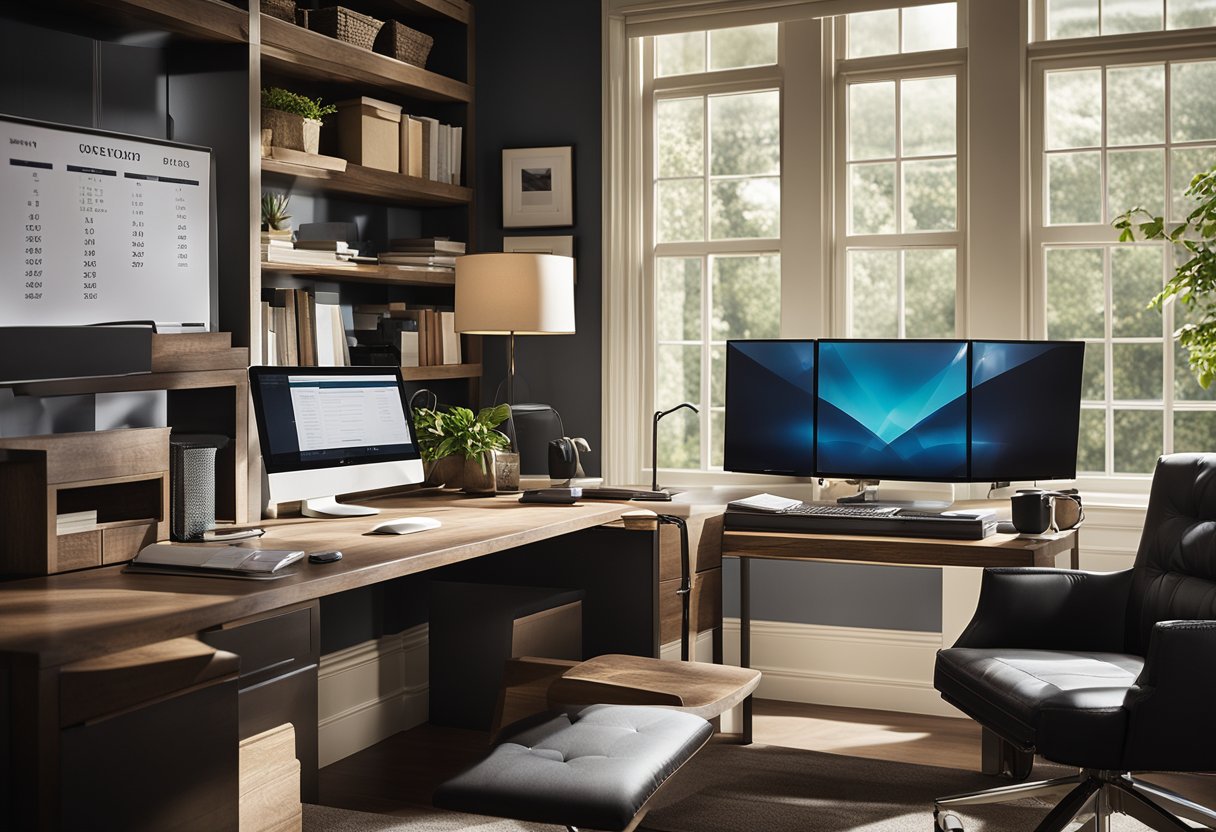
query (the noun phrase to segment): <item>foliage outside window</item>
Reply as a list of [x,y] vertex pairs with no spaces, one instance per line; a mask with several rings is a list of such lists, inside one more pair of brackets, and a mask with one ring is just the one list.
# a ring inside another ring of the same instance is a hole
[[1080,38],[1139,33],[1216,26],[1216,0],[1038,0],[1038,12],[1045,23],[1044,39]]

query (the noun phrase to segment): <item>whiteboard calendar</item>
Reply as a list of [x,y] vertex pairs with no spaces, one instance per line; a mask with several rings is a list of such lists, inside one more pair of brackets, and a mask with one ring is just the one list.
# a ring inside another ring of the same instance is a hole
[[160,325],[210,325],[210,153],[208,149],[0,116],[0,326],[75,325],[149,319]]

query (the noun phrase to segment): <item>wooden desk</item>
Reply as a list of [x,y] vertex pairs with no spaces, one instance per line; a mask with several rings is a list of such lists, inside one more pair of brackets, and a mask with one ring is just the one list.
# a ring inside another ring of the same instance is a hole
[[[1071,568],[1079,569],[1079,532],[1075,528],[1051,540],[1024,540],[1012,534],[997,534],[981,540],[958,540],[838,535],[826,535],[725,530],[723,534],[722,556],[740,558],[740,665],[750,667],[751,612],[750,607],[750,561],[756,558],[780,560],[848,562],[865,564],[934,567],[1054,567],[1057,554],[1071,552]],[[743,703],[742,742],[752,742],[752,699],[750,695]]]
[[[310,550],[341,549],[345,558],[330,565],[299,564],[290,576],[271,582],[122,573],[118,566],[0,584],[0,774],[4,781],[0,828],[57,829],[60,803],[60,684],[63,666],[183,636],[191,636],[272,612],[281,618],[300,615],[316,624],[315,602],[322,597],[442,567],[463,569],[483,560],[513,577],[510,551],[530,543],[549,548],[548,563],[577,561],[579,555],[557,539],[569,534],[645,536],[633,573],[624,571],[626,551],[618,559],[594,558],[609,572],[620,573],[620,581],[600,580],[605,592],[630,592],[638,598],[617,598],[618,604],[601,602],[600,608],[645,609],[653,619],[640,622],[656,652],[659,639],[658,534],[594,528],[617,519],[625,507],[614,502],[571,506],[519,505],[515,497],[477,499],[432,497],[390,498],[373,502],[384,511],[380,516],[331,520],[297,519],[266,521],[267,534],[251,546]],[[440,528],[411,535],[371,535],[366,532],[380,520],[407,515],[428,515],[443,521]],[[312,694],[315,698],[315,629],[312,638]],[[636,579],[636,569],[645,569],[648,583]],[[606,545],[601,540],[593,553],[603,554]]]

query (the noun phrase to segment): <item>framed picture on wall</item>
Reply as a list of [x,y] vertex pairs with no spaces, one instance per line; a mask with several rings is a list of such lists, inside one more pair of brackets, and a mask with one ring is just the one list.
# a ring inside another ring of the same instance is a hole
[[572,146],[518,149],[503,149],[502,154],[503,188],[503,227],[556,227],[573,225],[572,190]]
[[[508,236],[503,238],[503,252],[510,252],[544,254],[550,254],[574,258],[574,238],[570,235],[560,235],[558,236]],[[577,283],[577,271],[575,271],[575,283]]]

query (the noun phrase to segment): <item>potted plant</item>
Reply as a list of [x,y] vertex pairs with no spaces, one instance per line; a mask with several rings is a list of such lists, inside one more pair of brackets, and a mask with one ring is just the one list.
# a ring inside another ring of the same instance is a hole
[[1209,388],[1216,375],[1216,166],[1195,176],[1184,194],[1198,203],[1183,222],[1169,229],[1162,217],[1155,217],[1142,208],[1134,208],[1117,217],[1113,224],[1120,232],[1120,242],[1137,240],[1137,233],[1144,239],[1166,241],[1186,252],[1190,257],[1177,267],[1173,276],[1148,305],[1159,310],[1169,298],[1176,297],[1190,320],[1176,330],[1175,337],[1188,352],[1190,369],[1203,389]]
[[442,442],[448,437],[442,411],[435,407],[416,407],[412,409],[416,436],[426,475],[424,485],[433,486],[444,486],[450,489],[461,489],[464,458],[454,453],[441,454],[439,448]]
[[318,154],[320,129],[325,116],[336,112],[336,106],[323,104],[320,99],[314,99],[277,87],[261,90],[262,124],[272,130],[271,145],[297,150],[312,154]]
[[446,457],[455,457],[462,460],[462,488],[466,493],[477,494],[495,493],[495,475],[494,452],[506,449],[510,445],[507,436],[495,429],[509,417],[509,409],[505,404],[490,408],[484,408],[475,414],[472,410],[458,406],[449,407],[445,411],[421,409],[414,410],[420,452],[425,462],[428,458],[438,466]]
[[266,239],[279,239],[290,240],[292,235],[290,223],[291,215],[287,213],[289,202],[289,196],[285,194],[276,194],[267,192],[262,194],[261,205],[261,229]]

